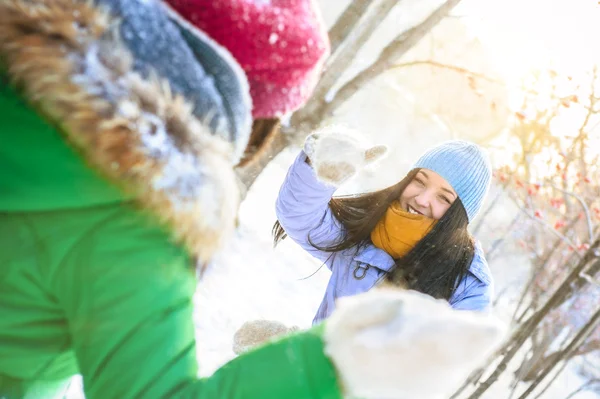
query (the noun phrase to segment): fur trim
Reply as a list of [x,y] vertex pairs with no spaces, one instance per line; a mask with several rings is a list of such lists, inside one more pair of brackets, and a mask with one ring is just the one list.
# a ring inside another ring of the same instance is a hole
[[132,69],[132,55],[118,38],[117,21],[90,1],[68,0],[0,0],[0,58],[5,64],[12,82],[20,88],[30,103],[46,118],[58,124],[70,142],[78,148],[89,163],[125,189],[134,193],[143,207],[152,211],[172,227],[176,239],[184,243],[198,260],[207,261],[233,227],[239,204],[239,191],[232,167],[232,149],[230,144],[210,134],[209,129],[192,115],[192,107],[185,99],[172,93],[167,82],[155,78],[145,79]]

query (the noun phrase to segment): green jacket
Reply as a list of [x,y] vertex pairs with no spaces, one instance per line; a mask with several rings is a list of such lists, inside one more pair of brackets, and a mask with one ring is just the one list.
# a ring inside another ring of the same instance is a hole
[[[128,52],[106,38],[97,9],[82,1],[74,11],[72,0],[54,0],[53,14],[27,12],[29,1],[0,2],[0,59],[6,72],[0,82],[0,390],[0,398],[51,398],[63,382],[78,372],[83,375],[86,398],[262,398],[341,398],[334,367],[323,351],[322,326],[272,343],[232,360],[209,378],[199,379],[191,307],[196,281],[192,259],[207,259],[225,237],[223,232],[232,228],[237,201],[227,144],[218,142],[169,92],[121,66],[106,74],[94,69],[97,76],[109,76],[106,81],[95,82],[85,73],[90,52],[99,49],[98,58],[108,65],[103,47],[122,57]],[[64,24],[66,18],[90,17],[78,25]],[[84,27],[71,36],[63,30],[71,26]],[[161,125],[179,136],[162,136]]]

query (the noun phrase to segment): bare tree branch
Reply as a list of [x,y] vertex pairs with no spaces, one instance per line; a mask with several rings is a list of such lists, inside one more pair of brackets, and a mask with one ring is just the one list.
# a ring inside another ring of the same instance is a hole
[[459,4],[461,0],[449,0],[441,5],[424,20],[421,23],[397,36],[393,41],[384,48],[375,62],[370,65],[343,86],[339,90],[331,101],[327,103],[322,111],[322,115],[327,115],[334,111],[357,92],[359,88],[380,75],[391,67],[404,55],[411,49],[442,20]]
[[599,384],[600,386],[600,379],[595,379],[585,383],[566,397],[565,399],[571,399],[579,393],[587,389],[588,389],[595,384]]
[[560,352],[558,359],[545,369],[519,398],[520,399],[526,399],[555,367],[562,359],[568,359],[570,354],[576,350],[594,331],[597,326],[600,325],[600,306],[586,324],[578,333],[564,350]]
[[[515,216],[506,229],[504,234],[498,239],[494,241],[491,247],[487,250],[486,255],[488,262],[491,262],[492,259],[494,259],[495,252],[499,250],[506,242],[506,238],[510,231],[513,231],[514,226],[520,221],[520,215],[515,215]],[[477,236],[474,233],[473,236]]]
[[[495,365],[481,367],[454,396],[463,391],[467,383],[476,385],[468,399],[480,398],[507,368],[510,362],[519,361],[515,358],[527,348],[531,350],[532,356],[523,363],[516,374],[517,380],[534,382],[521,398],[529,397],[535,389],[535,394],[551,383],[554,376],[560,374],[570,358],[586,355],[581,352],[598,341],[590,342],[590,335],[576,335],[586,332],[581,330],[568,335],[559,349],[547,356],[548,348],[540,343],[550,338],[555,345],[558,332],[554,330],[561,325],[553,322],[549,317],[555,310],[562,315],[566,312],[579,312],[579,308],[563,307],[582,290],[598,286],[600,267],[597,234],[600,226],[595,225],[589,212],[600,192],[595,184],[580,185],[584,179],[588,183],[597,179],[597,168],[592,177],[592,166],[598,165],[597,161],[591,162],[586,152],[589,146],[587,134],[596,127],[590,110],[594,109],[593,98],[589,98],[591,105],[579,102],[576,94],[558,95],[557,86],[553,85],[550,106],[543,108],[528,105],[529,101],[535,103],[536,99],[535,86],[523,88],[526,93],[522,110],[536,114],[532,116],[521,115],[515,133],[522,143],[522,157],[516,169],[525,174],[525,182],[531,182],[527,163],[545,147],[550,147],[564,157],[556,166],[562,180],[561,188],[553,186],[554,181],[547,180],[543,182],[552,189],[542,192],[548,196],[535,196],[529,187],[526,200],[535,198],[536,206],[547,206],[546,200],[562,195],[565,201],[558,205],[551,204],[550,214],[554,214],[554,206],[559,217],[573,220],[565,226],[563,219],[558,219],[556,228],[538,214],[533,215],[534,204],[527,204],[512,196],[529,218],[535,221],[531,229],[534,239],[546,234],[539,234],[535,224],[553,233],[557,239],[545,240],[543,253],[536,253],[532,278],[523,292],[515,313],[517,315],[528,288],[531,284],[531,300],[517,321],[519,327],[493,360]],[[586,118],[570,138],[566,151],[563,143],[555,141],[548,133],[550,126],[558,111],[572,103],[587,112]],[[593,242],[591,250],[583,251],[575,250],[567,255],[561,251],[563,241],[575,249],[573,233],[579,237],[579,221],[585,215],[587,224],[583,240]],[[556,286],[555,276],[568,273],[568,278],[550,291],[532,283],[541,272],[542,281]],[[576,172],[579,180],[572,189],[569,177]],[[448,68],[467,75],[470,71],[452,66]],[[486,372],[491,372],[485,381],[477,381],[478,376]],[[552,263],[545,268],[544,263],[552,257]],[[572,205],[566,209],[560,208],[562,204]],[[431,66],[445,68],[439,64]],[[531,347],[525,344],[531,340]],[[566,227],[558,228],[559,223]],[[416,64],[427,64],[420,61]],[[578,229],[572,230],[576,224]]]
[[504,86],[506,86],[505,82],[499,79],[492,78],[484,74],[477,72],[458,66],[441,63],[434,60],[417,60],[393,65],[390,69],[403,68],[405,67],[426,65],[455,71],[463,74],[481,79],[486,81]]
[[[502,359],[496,368],[486,380],[480,383],[476,390],[467,399],[476,399],[481,397],[506,369],[508,364],[514,357],[530,335],[533,330],[538,327],[547,314],[561,304],[577,290],[581,288],[587,281],[578,275],[583,271],[588,269],[588,274],[593,275],[600,269],[600,261],[597,254],[600,245],[600,241],[596,241],[579,262],[577,266],[572,270],[541,308],[537,311],[514,332],[503,348],[497,352],[502,354]],[[464,387],[463,385],[453,396],[457,396]]]
[[587,228],[588,226],[589,242],[591,243],[594,239],[593,225],[589,208],[584,200],[580,196],[575,193],[563,189],[555,186],[548,182],[546,184],[559,191],[567,195],[574,197],[581,205],[586,216]]
[[580,277],[586,280],[589,284],[598,286],[599,288],[600,286],[600,281],[595,279],[595,278],[588,274],[584,272],[583,272],[579,274],[579,278]]
[[504,191],[508,185],[511,181],[513,176],[511,175],[502,185],[496,194],[494,198],[489,204],[485,210],[481,214],[478,219],[477,225],[473,228],[472,232],[473,236],[477,236],[478,233],[483,225],[485,220],[487,217],[495,207],[501,198]]
[[[343,45],[339,47],[337,52],[333,55],[315,88],[309,102],[293,115],[292,125],[296,125],[295,120],[313,119],[315,112],[323,107],[326,95],[350,66],[358,51],[366,42],[388,14],[401,0],[379,0],[371,7],[367,8],[368,12],[360,20],[360,24],[356,19],[353,29],[349,31],[344,41]],[[318,122],[323,118],[319,117]]]
[[[327,112],[327,102],[326,95],[332,88],[351,64],[356,54],[389,13],[401,0],[354,0],[338,20],[330,32],[333,38],[332,43],[335,49],[334,55],[328,62],[328,66],[308,102],[304,107],[293,114],[290,123],[280,129],[273,137],[273,142],[268,144],[268,148],[255,156],[245,164],[238,167],[238,175],[249,187],[266,164],[288,145],[300,144],[308,133],[322,122]],[[444,5],[433,12],[423,23],[401,34],[403,41],[392,46],[394,58],[399,58],[425,36],[460,0],[448,0]],[[361,10],[365,11],[364,16],[360,16]],[[393,59],[390,64],[397,61]]]
[[578,251],[577,247],[570,239],[559,232],[552,226],[543,220],[537,217],[529,212],[522,206],[511,196],[510,197],[518,208],[523,213],[532,220],[537,223],[569,245],[578,256],[580,259],[582,256]]
[[339,48],[345,41],[345,40],[366,12],[367,10],[375,0],[353,0],[339,17],[331,28],[328,33],[332,55],[336,53]]
[[551,379],[542,390],[535,398],[536,399],[537,399],[541,398],[544,393],[549,389],[552,384],[556,379],[564,370],[570,362],[571,358],[570,358],[566,360],[565,360],[560,368],[554,375]]
[[[512,318],[513,322],[520,324],[527,314],[528,310],[532,307],[532,303],[518,315],[530,289],[535,281],[537,271],[533,271],[527,283],[521,292],[520,298],[514,311]],[[553,254],[561,247],[562,238],[558,237],[551,246],[551,250],[544,255],[538,268],[545,268],[552,258]],[[575,218],[568,223],[563,230],[568,231],[575,225],[579,218]]]
[[[545,392],[549,389],[552,384],[565,369],[569,363],[572,358],[571,357],[564,361],[562,365],[542,390],[534,399],[540,399]],[[575,392],[580,392],[585,389],[594,384],[600,382],[600,380],[596,379],[591,379],[593,380],[589,381],[581,387]],[[577,393],[573,393],[564,399],[572,398]],[[577,353],[580,354],[582,353]]]

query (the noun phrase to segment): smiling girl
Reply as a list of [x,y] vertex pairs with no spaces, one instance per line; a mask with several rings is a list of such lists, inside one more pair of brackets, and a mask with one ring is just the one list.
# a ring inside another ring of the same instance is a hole
[[383,282],[422,292],[448,301],[453,308],[467,310],[485,310],[489,307],[493,290],[493,281],[481,248],[468,231],[468,226],[480,209],[489,188],[491,177],[490,162],[484,150],[470,142],[459,140],[444,142],[423,154],[404,178],[395,185],[379,191],[350,196],[332,197],[336,189],[359,171],[361,167],[372,162],[385,153],[386,148],[381,146],[366,148],[356,134],[339,128],[332,128],[309,135],[302,151],[289,169],[276,203],[277,221],[273,229],[275,244],[287,236],[324,263],[333,272],[313,324],[331,315],[337,298],[362,293]]

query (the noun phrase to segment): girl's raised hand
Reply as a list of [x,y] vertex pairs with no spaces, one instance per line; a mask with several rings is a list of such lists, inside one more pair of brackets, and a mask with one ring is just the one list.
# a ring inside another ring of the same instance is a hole
[[330,126],[309,134],[304,143],[304,150],[320,181],[338,187],[346,181],[356,175],[363,167],[374,162],[386,154],[388,148],[384,145],[369,146],[363,136],[357,132],[341,126]]

